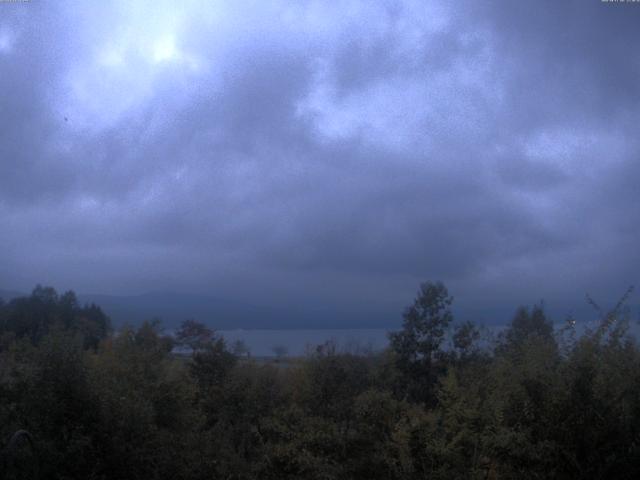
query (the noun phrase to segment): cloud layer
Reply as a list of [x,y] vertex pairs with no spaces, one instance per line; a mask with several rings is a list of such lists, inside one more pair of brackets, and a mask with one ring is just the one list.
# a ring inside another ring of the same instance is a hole
[[640,200],[640,151],[637,133],[640,117],[639,6],[594,2],[440,2],[420,1],[340,2],[134,2],[117,1],[79,5],[75,2],[0,3],[0,266],[0,286],[27,289],[38,281],[83,292],[136,293],[153,290],[194,291],[273,305],[288,304],[365,313],[394,311],[408,302],[419,281],[442,278],[459,298],[479,302],[531,302],[540,299],[580,299],[586,290],[611,299],[637,280]]

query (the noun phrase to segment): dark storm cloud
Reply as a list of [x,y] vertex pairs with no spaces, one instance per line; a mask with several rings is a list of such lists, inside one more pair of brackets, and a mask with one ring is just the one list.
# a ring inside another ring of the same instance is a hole
[[321,3],[240,2],[231,6],[195,2],[83,6],[56,4],[0,4],[0,211],[3,221],[0,285],[24,289],[39,281],[84,291],[120,292],[164,289],[213,291],[240,298],[249,290],[258,301],[345,305],[352,309],[366,299],[386,305],[406,302],[419,280],[443,278],[459,297],[490,297],[532,302],[542,296],[573,297],[593,288],[615,294],[634,281],[640,258],[632,251],[640,236],[634,217],[640,206],[634,180],[640,177],[638,141],[640,57],[633,52],[639,40],[640,7],[594,3],[527,3],[349,2],[338,8]]
[[[5,46],[0,52],[0,109],[2,113],[0,119],[0,198],[5,201],[30,202],[64,188],[64,166],[51,166],[52,157],[45,146],[53,126],[47,114],[47,83],[64,63],[62,52],[54,46],[57,38],[64,42],[64,33],[60,32],[35,9],[34,18],[28,18],[25,11],[3,5],[0,23]],[[14,53],[14,36],[30,37],[30,41],[25,42],[20,55]],[[46,176],[41,175],[43,171],[48,172]]]

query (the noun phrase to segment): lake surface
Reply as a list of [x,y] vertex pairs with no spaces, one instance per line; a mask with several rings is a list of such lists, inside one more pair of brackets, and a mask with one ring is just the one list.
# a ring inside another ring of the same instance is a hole
[[298,329],[288,330],[246,330],[239,329],[235,330],[220,330],[216,332],[224,337],[230,349],[235,341],[240,340],[244,342],[253,356],[274,356],[274,347],[283,347],[287,350],[287,354],[295,356],[304,355],[308,349],[315,349],[316,346],[328,341],[334,342],[337,346],[339,351],[345,351],[360,352],[366,349],[377,351],[384,349],[388,344],[387,334],[388,330],[384,329],[332,329],[302,330]]
[[[233,330],[220,330],[216,332],[224,337],[230,349],[237,340],[243,341],[250,351],[252,356],[275,356],[274,347],[284,347],[290,356],[298,356],[314,350],[316,346],[332,340],[337,346],[338,351],[346,351],[354,353],[382,350],[388,346],[388,332],[393,331],[389,329],[255,329],[247,330],[237,329]],[[479,326],[481,333],[482,343],[486,344],[496,337],[505,326],[495,325],[493,326]],[[587,329],[595,329],[599,322],[590,322],[580,322],[575,325],[576,335],[580,335]],[[636,338],[640,338],[640,326],[636,320],[629,323],[629,333]],[[565,326],[565,322],[559,322],[554,325],[557,330]],[[446,339],[445,344],[451,343]]]

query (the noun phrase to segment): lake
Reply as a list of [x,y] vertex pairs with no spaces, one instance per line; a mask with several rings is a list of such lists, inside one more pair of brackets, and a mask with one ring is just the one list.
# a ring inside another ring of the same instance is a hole
[[[339,351],[360,352],[369,350],[378,351],[388,347],[388,333],[392,329],[249,329],[237,329],[233,330],[219,330],[215,333],[221,334],[225,339],[230,349],[237,340],[242,340],[250,350],[252,356],[275,356],[274,347],[284,347],[290,356],[304,355],[310,349],[327,341],[333,341],[337,346]],[[505,327],[498,325],[492,326],[479,326],[485,343],[491,339],[496,337]],[[597,327],[598,322],[592,321],[590,322],[580,322],[574,326],[578,336],[587,329],[593,329]],[[636,322],[630,322],[630,333],[638,339],[640,329],[637,320]],[[558,322],[554,325],[557,330],[565,326],[565,322]]]
[[253,356],[270,356],[274,355],[273,347],[284,347],[289,355],[295,356],[304,355],[308,348],[312,348],[327,341],[332,341],[336,343],[339,350],[360,351],[364,349],[383,350],[388,344],[387,334],[388,330],[382,329],[319,329],[315,330],[299,329],[285,330],[253,329],[249,330],[238,329],[234,330],[220,330],[216,332],[225,338],[230,349],[237,340],[243,340]]

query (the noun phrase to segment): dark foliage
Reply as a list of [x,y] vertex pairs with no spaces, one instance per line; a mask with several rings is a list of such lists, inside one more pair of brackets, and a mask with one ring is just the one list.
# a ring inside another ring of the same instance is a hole
[[283,358],[265,364],[246,355],[246,348],[228,349],[225,340],[197,321],[186,321],[178,334],[177,345],[189,348],[175,351],[175,340],[163,334],[157,320],[111,333],[107,318],[97,306],[79,306],[72,291],[59,296],[52,288],[37,287],[31,296],[0,304],[0,478],[5,479],[431,479],[609,479],[636,479],[640,471],[640,348],[627,332],[628,320],[620,303],[612,312],[602,313],[600,325],[578,336],[572,320],[556,332],[541,305],[517,310],[509,327],[494,341],[487,340],[473,323],[455,325],[451,311],[452,297],[441,283],[424,283],[404,317],[403,330],[390,334],[390,349],[376,354],[346,354],[330,343],[319,346],[304,358]]

